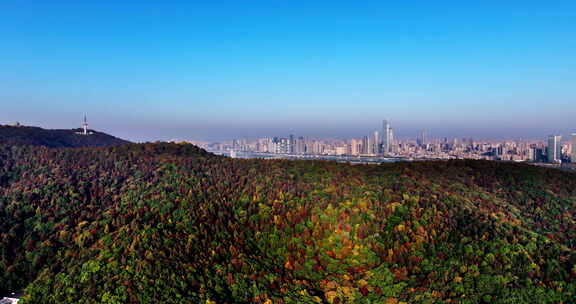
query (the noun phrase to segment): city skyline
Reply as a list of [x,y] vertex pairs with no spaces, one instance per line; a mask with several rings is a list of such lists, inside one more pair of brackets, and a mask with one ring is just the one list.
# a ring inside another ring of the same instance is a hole
[[287,136],[268,136],[250,140],[246,138],[222,142],[208,142],[188,141],[216,154],[227,155],[233,158],[281,158],[290,159],[313,158],[356,163],[377,163],[393,161],[466,159],[525,162],[558,166],[567,163],[576,164],[576,133],[572,133],[564,142],[562,135],[555,134],[547,136],[546,140],[484,140],[471,137],[448,137],[440,138],[429,136],[428,130],[420,130],[415,138],[407,139],[400,139],[395,137],[394,127],[389,119],[383,119],[380,131],[376,130],[362,136],[350,139],[326,138],[312,138],[291,134]]
[[522,1],[485,1],[478,3],[416,1],[411,3],[366,2],[361,5],[347,3],[258,1],[247,4],[234,1],[153,3],[100,1],[96,3],[59,0],[55,1],[8,1],[0,4],[0,29],[5,43],[0,51],[0,99],[2,103],[0,123],[18,122],[50,128],[69,128],[76,125],[74,118],[90,111],[91,122],[101,130],[134,141],[168,140],[175,138],[202,140],[260,136],[263,132],[304,134],[317,137],[340,136],[350,137],[372,131],[371,122],[393,116],[399,138],[415,136],[422,128],[443,136],[490,138],[540,138],[552,134],[569,134],[575,131],[572,123],[576,113],[576,96],[572,87],[576,77],[576,21],[573,17],[576,2],[558,1],[553,5]]
[[[137,124],[133,125],[112,123],[101,118],[90,119],[93,129],[114,135],[124,139],[136,142],[171,141],[205,141],[209,142],[228,141],[240,138],[247,139],[255,139],[263,137],[273,137],[279,134],[298,134],[307,138],[316,139],[351,139],[361,137],[367,132],[379,132],[381,138],[384,133],[383,128],[379,130],[375,125],[369,126],[362,124],[358,126],[351,125],[337,130],[333,128],[318,128],[310,132],[302,134],[294,127],[265,127],[252,129],[252,134],[243,133],[242,128],[237,129],[218,136],[197,136],[189,129],[184,127],[164,128],[158,126],[144,133],[133,133],[137,136],[126,136],[126,130],[134,132],[140,130]],[[505,135],[496,132],[491,136],[478,136],[487,132],[481,132],[482,128],[476,129],[466,129],[465,127],[456,129],[448,128],[427,128],[420,125],[417,127],[401,126],[398,133],[393,133],[395,137],[402,140],[419,139],[424,131],[426,138],[435,139],[472,138],[485,141],[501,141],[516,140],[539,141],[552,134],[558,134],[562,136],[562,140],[568,142],[571,136],[576,128],[571,128],[561,131],[557,128],[550,128],[540,129],[535,127],[529,128],[517,128],[523,136]],[[43,120],[0,120],[0,125],[19,125],[40,127],[50,129],[69,129],[79,127],[78,120],[67,117],[65,121],[61,121],[57,124],[47,125],[43,124]],[[223,131],[228,126],[219,126]]]
[[[484,140],[471,137],[448,137],[440,138],[429,136],[428,130],[420,130],[415,138],[407,139],[400,139],[395,137],[394,128],[389,119],[383,119],[381,131],[373,131],[366,135],[350,139],[334,138],[313,139],[299,135],[290,134],[286,137],[271,136],[258,138],[254,140],[242,139],[235,139],[224,143],[195,141],[173,139],[172,142],[186,142],[195,144],[211,152],[218,154],[226,154],[234,158],[238,156],[238,152],[247,152],[242,157],[249,158],[255,157],[290,158],[308,156],[327,156],[344,157],[337,160],[349,162],[372,163],[385,162],[392,158],[396,161],[402,160],[451,159],[476,159],[546,163],[556,165],[564,163],[576,163],[576,133],[572,133],[564,142],[562,135],[549,135],[544,144],[539,140]],[[94,134],[89,127],[87,116],[85,115],[80,129],[74,129],[76,134],[87,136]],[[7,127],[20,128],[27,126],[18,122]],[[371,159],[352,159],[348,157],[370,157]]]
[[441,138],[428,137],[428,130],[421,130],[415,139],[394,139],[394,129],[389,120],[383,119],[381,132],[374,131],[361,137],[349,139],[313,139],[298,135],[263,137],[250,140],[245,138],[222,142],[192,142],[213,153],[227,155],[233,158],[271,158],[302,159],[312,158],[357,163],[376,163],[405,160],[476,159],[524,162],[552,165],[560,165],[564,163],[576,163],[576,132],[563,142],[561,135],[550,135],[544,140],[525,140],[491,141],[475,139],[471,137],[463,138]]

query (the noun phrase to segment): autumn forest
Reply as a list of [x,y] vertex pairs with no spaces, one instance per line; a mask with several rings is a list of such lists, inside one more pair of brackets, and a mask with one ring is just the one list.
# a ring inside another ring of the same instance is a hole
[[216,156],[190,144],[157,143],[85,148],[61,148],[0,144],[0,292],[24,291],[23,303],[348,303],[573,303],[576,296],[576,174],[552,169],[502,162],[465,160],[413,162],[376,165],[349,165],[326,161],[245,160]]

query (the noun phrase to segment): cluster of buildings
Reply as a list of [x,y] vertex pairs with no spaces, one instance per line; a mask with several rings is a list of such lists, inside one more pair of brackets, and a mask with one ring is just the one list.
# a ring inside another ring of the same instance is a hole
[[417,159],[479,159],[561,164],[569,161],[576,163],[576,134],[572,134],[571,142],[563,142],[562,137],[557,135],[549,136],[547,141],[522,140],[510,141],[478,141],[471,138],[429,138],[427,131],[421,131],[415,139],[399,140],[394,137],[394,131],[389,121],[383,120],[382,129],[359,138],[347,139],[313,139],[290,135],[286,137],[266,137],[253,140],[239,139],[223,143],[211,143],[203,145],[205,149],[215,152],[228,152],[233,156],[239,153],[268,154],[293,156],[298,155],[319,155]]
[[230,149],[236,151],[245,151],[280,154],[302,154],[325,155],[363,155],[367,156],[386,155],[392,152],[393,144],[393,130],[388,122],[384,121],[382,134],[376,131],[371,134],[360,139],[353,139],[349,141],[321,140],[313,140],[291,135],[285,138],[272,137],[262,138],[254,141],[240,140],[233,140],[231,146],[222,145],[219,150],[226,149]]
[[[569,161],[576,164],[576,133],[573,133],[571,136],[569,145],[562,145],[562,136],[558,135],[550,135],[548,138],[546,150],[546,162],[554,164],[558,164]],[[543,151],[536,150],[535,152],[542,156],[543,161]]]
[[376,156],[390,156],[395,153],[394,136],[394,132],[389,122],[385,120],[381,132],[377,131],[358,139],[345,140],[325,139],[308,139],[301,136],[297,137],[293,135],[284,138],[276,137],[269,137],[252,140],[236,140],[226,143],[214,143],[203,146],[211,151],[242,151],[279,154],[341,155]]

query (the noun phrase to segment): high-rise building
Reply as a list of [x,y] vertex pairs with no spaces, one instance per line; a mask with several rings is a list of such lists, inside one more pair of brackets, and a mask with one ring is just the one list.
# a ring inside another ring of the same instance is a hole
[[324,147],[322,143],[323,142],[317,141],[319,140],[314,140],[312,143],[312,154],[324,154]]
[[391,142],[392,142],[391,137],[391,128],[390,123],[386,120],[383,121],[382,139],[381,144],[382,142],[382,154],[386,154],[390,152]]
[[362,141],[357,139],[352,139],[351,142],[351,154],[353,155],[357,155],[362,154]]
[[234,139],[232,143],[232,149],[235,150],[239,150],[241,145],[239,140],[235,139]]
[[561,136],[555,135],[550,135],[548,138],[547,156],[549,164],[550,163],[556,163],[561,162],[562,157],[561,144]]
[[525,160],[529,161],[533,161],[532,162],[536,160],[536,148],[528,147],[525,151]]
[[270,139],[269,146],[269,152],[272,153],[280,153],[281,147],[281,142],[280,138],[276,137],[274,137]]
[[300,136],[296,141],[295,149],[295,153],[298,154],[302,154],[306,153],[305,145],[305,141],[304,137]]
[[375,147],[374,137],[372,136],[367,136],[367,145],[366,154],[374,154],[374,145]]
[[388,152],[395,152],[396,150],[394,144],[394,137],[395,137],[394,133],[394,129],[392,128],[389,129],[388,142]]
[[373,136],[373,144],[372,151],[373,149],[373,154],[380,154],[380,135],[378,131],[374,131]]
[[277,153],[288,154],[290,153],[290,139],[288,138],[281,138],[279,142],[279,152]]
[[368,154],[369,152],[369,136],[363,136],[362,141],[362,154]]
[[573,133],[572,136],[572,140],[571,147],[572,151],[571,154],[571,161],[572,163],[576,163],[576,133]]
[[347,153],[347,145],[340,145],[335,147],[335,154],[338,155],[346,155]]
[[260,152],[268,152],[268,138],[260,138],[262,139],[258,139],[257,146],[257,151]]
[[427,141],[427,132],[424,130],[422,130],[419,134],[418,138],[417,139],[417,144],[420,148],[421,147],[425,145],[426,145]]

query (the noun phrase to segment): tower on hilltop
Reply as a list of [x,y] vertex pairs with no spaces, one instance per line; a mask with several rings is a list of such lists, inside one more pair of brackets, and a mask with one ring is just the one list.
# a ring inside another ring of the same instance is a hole
[[88,134],[88,127],[87,118],[85,114],[84,116],[83,130],[83,134],[86,135]]
[[88,130],[88,126],[87,119],[86,115],[84,115],[84,120],[82,126],[81,131],[76,133],[76,134],[83,135],[89,135],[94,134]]

